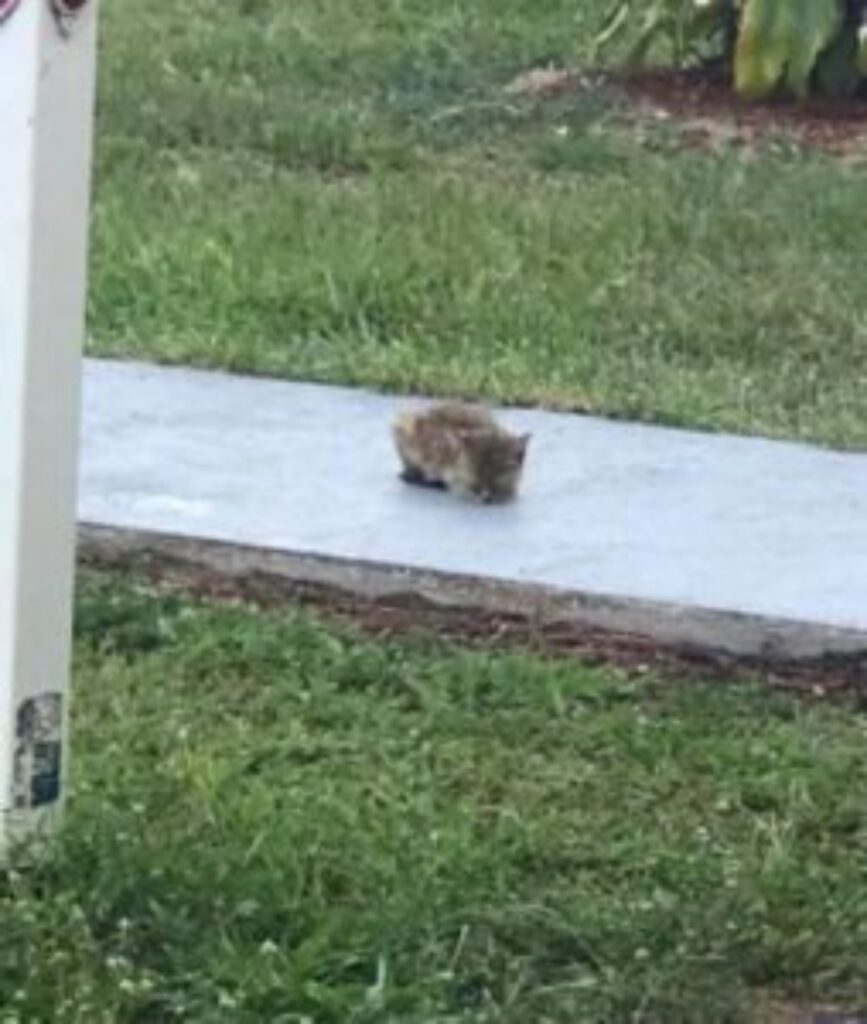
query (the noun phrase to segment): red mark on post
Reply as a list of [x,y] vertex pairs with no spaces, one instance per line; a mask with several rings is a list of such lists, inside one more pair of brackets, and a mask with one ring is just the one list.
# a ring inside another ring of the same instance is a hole
[[88,0],[50,0],[61,34],[68,35],[71,28],[71,24],[74,19],[88,3]]
[[64,16],[71,16],[77,14],[86,4],[89,0],[53,0],[54,6],[58,13]]
[[19,0],[0,0],[0,24],[7,20],[19,5]]

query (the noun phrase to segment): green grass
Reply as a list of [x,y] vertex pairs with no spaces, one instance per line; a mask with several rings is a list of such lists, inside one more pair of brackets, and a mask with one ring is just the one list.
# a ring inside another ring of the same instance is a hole
[[644,140],[617,122],[610,95],[593,93],[541,105],[504,95],[502,87],[516,72],[546,60],[580,64],[603,4],[570,0],[292,0],[164,0],[158,5],[106,0],[104,18],[91,310],[91,351],[409,390],[468,394],[867,447],[867,292],[859,287],[863,268],[863,172],[857,167],[778,145],[757,156],[732,149],[714,157],[680,149],[669,130],[653,130]]
[[88,577],[79,597],[75,688],[73,790],[63,837],[53,859],[35,867],[20,865],[0,882],[0,1018],[5,1022],[285,1022],[289,1024],[482,1024],[731,1024],[748,1021],[756,992],[867,1001],[867,729],[863,718],[747,687],[665,686],[570,662],[548,663],[515,654],[470,653],[424,641],[378,644],[300,613],[263,614],[155,595],[115,579]]

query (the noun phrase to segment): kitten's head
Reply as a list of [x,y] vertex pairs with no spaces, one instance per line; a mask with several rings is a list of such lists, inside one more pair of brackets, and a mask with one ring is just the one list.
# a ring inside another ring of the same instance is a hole
[[490,503],[506,501],[514,496],[518,488],[530,435],[514,435],[506,433],[468,432],[464,437],[470,472],[468,489],[483,502]]

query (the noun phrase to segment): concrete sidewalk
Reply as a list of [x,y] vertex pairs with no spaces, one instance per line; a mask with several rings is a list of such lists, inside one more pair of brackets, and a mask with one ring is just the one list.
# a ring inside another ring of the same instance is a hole
[[867,651],[867,454],[847,454],[794,444],[711,435],[529,410],[507,410],[502,421],[532,434],[523,496],[510,506],[475,506],[444,493],[408,487],[399,481],[389,430],[391,416],[405,400],[349,389],[92,360],[86,366],[80,519],[141,546],[175,544],[213,563],[219,551],[231,552],[232,565],[318,575],[345,589],[383,590],[391,573],[397,590],[422,590],[427,598],[483,604],[575,619],[579,622],[739,652],[811,656],[827,651]]

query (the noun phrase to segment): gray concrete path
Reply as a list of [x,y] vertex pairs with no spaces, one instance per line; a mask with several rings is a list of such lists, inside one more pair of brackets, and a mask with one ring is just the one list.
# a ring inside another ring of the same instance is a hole
[[503,422],[532,434],[523,496],[510,506],[477,506],[443,493],[408,487],[398,480],[388,425],[396,408],[408,401],[357,390],[90,360],[86,366],[80,519],[103,526],[326,557],[349,563],[404,567],[541,587],[580,596],[584,607],[596,597],[689,611],[730,613],[830,628],[867,639],[867,455],[840,453],[802,445],[704,434],[528,410],[505,410]]

